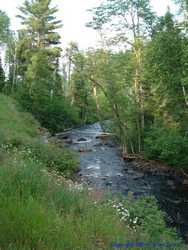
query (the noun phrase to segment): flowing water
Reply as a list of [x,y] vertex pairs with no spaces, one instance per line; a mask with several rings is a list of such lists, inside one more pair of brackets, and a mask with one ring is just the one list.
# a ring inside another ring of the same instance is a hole
[[83,180],[90,185],[99,189],[107,189],[114,193],[120,193],[126,195],[130,192],[136,197],[143,195],[154,195],[158,201],[160,208],[167,213],[166,220],[169,225],[177,228],[178,233],[188,242],[188,193],[186,189],[182,184],[182,179],[175,178],[166,173],[144,172],[135,168],[131,163],[123,160],[117,145],[111,139],[101,139],[102,129],[99,123],[96,124],[84,126],[78,129],[74,129],[65,133],[57,135],[58,139],[63,140],[66,145],[72,149],[80,153],[80,169],[79,174]]

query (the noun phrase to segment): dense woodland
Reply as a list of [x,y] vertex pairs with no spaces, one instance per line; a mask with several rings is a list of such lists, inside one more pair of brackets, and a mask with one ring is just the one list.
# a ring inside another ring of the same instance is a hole
[[26,1],[19,9],[18,17],[22,24],[22,29],[16,33],[9,29],[10,21],[6,14],[1,11],[1,46],[6,49],[6,69],[8,73],[6,78],[1,64],[0,71],[1,84],[0,88],[1,92],[14,96],[26,110],[30,112],[47,128],[53,133],[62,131],[66,128],[85,123],[91,123],[95,121],[108,119],[113,121],[113,129],[123,147],[124,153],[143,154],[147,157],[161,160],[178,167],[186,167],[188,162],[188,139],[187,132],[188,112],[188,86],[187,55],[188,51],[187,24],[188,8],[187,1],[177,1],[179,12],[175,17],[168,9],[165,16],[159,17],[153,12],[149,0],[137,1],[126,1],[104,1],[101,5],[91,10],[91,20],[87,26],[98,31],[101,35],[101,49],[90,48],[86,51],[81,51],[75,42],[71,42],[67,48],[62,48],[58,31],[64,22],[56,19],[57,8],[52,6],[50,1]]
[[[132,249],[143,249],[143,242],[152,242],[163,243],[163,249],[169,249],[169,242],[173,244],[173,249],[182,250],[187,248],[174,230],[167,227],[164,219],[165,214],[161,212],[154,197],[142,197],[135,200],[131,194],[126,197],[104,197],[100,200],[84,189],[79,192],[75,183],[66,178],[74,178],[74,173],[79,169],[78,156],[69,150],[53,141],[44,142],[47,130],[53,135],[68,129],[100,121],[121,147],[124,156],[138,156],[158,161],[179,169],[187,176],[188,158],[188,35],[188,0],[174,0],[180,11],[174,16],[169,8],[164,16],[160,17],[153,11],[149,0],[103,0],[101,5],[89,11],[91,17],[86,26],[99,32],[101,38],[100,47],[80,50],[76,41],[72,41],[66,48],[62,47],[59,31],[64,21],[56,19],[58,8],[54,7],[53,0],[26,0],[16,11],[23,28],[16,32],[10,29],[10,20],[6,13],[0,10],[0,48],[2,52],[0,62],[0,250],[53,250],[99,250],[122,249],[120,242],[141,242],[142,245],[132,246]],[[146,249],[155,249],[154,244]]]

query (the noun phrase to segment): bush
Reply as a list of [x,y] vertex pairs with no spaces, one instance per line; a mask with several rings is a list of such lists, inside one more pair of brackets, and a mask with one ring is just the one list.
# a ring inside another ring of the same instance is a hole
[[71,105],[61,97],[54,97],[54,98],[49,104],[44,107],[44,111],[43,118],[41,121],[43,126],[53,133],[62,132],[65,128],[70,128],[78,124],[80,124],[80,121],[78,115],[78,109]]
[[0,129],[0,145],[5,146],[8,151],[13,150],[20,152],[24,152],[26,157],[32,157],[43,163],[46,167],[55,169],[62,172],[66,175],[71,175],[76,169],[77,165],[76,159],[72,152],[62,147],[61,148],[54,144],[44,144],[39,137],[38,130],[40,125],[30,114],[19,111],[20,107],[12,98],[2,95],[0,95],[0,122],[1,120]]
[[149,197],[142,197],[137,200],[134,201],[131,199],[126,200],[125,203],[130,212],[130,214],[132,218],[136,218],[137,216],[137,225],[139,225],[140,231],[142,235],[143,233],[143,237],[147,237],[147,235],[150,235],[150,237],[154,238],[156,242],[160,242],[162,239],[170,241],[171,237],[176,241],[178,241],[178,238],[174,229],[169,229],[167,228],[164,220],[165,214],[159,210],[159,208],[156,199],[153,197],[147,196]]
[[[24,145],[23,150],[24,151],[29,152],[29,153],[31,157],[36,159],[41,162],[45,166],[50,169],[54,169],[62,173],[67,176],[73,176],[71,175],[75,172],[77,165],[78,167],[78,163],[76,159],[76,155],[75,155],[69,150],[62,147],[58,147],[57,145],[51,144],[45,144],[41,142],[37,141],[35,141],[28,145]],[[28,156],[27,154],[26,157]]]
[[19,102],[25,110],[32,113],[36,119],[40,122],[42,126],[46,128],[52,133],[62,132],[64,129],[69,128],[78,124],[80,124],[79,114],[79,110],[74,106],[69,103],[63,96],[54,96],[52,100],[44,91],[42,92],[41,93],[40,88],[36,94],[35,92],[31,95],[30,95],[27,89],[21,89],[15,96]]
[[170,128],[168,129],[163,126],[159,127],[158,125],[157,127],[153,127],[147,135],[145,139],[145,154],[147,158],[152,159],[156,159],[161,160],[173,166],[186,168],[188,165],[188,136],[187,136],[176,129],[174,128]]

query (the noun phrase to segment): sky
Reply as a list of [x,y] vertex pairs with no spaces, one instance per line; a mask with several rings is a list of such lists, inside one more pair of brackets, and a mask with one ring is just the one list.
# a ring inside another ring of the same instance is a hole
[[[63,46],[66,46],[70,41],[74,41],[78,43],[80,48],[83,49],[90,47],[96,46],[97,42],[99,39],[97,32],[89,28],[85,27],[85,25],[91,18],[91,14],[87,10],[91,8],[99,5],[103,0],[53,0],[53,3],[58,6],[59,11],[58,13],[58,17],[63,23],[63,27],[60,32],[61,33]],[[0,0],[0,9],[7,13],[11,20],[11,26],[13,30],[17,30],[20,26],[20,22],[16,16],[18,13],[17,7],[22,5],[25,0]],[[175,12],[175,7],[171,0],[151,0],[154,9],[159,15],[163,15],[166,11],[168,6],[170,7],[172,12]]]

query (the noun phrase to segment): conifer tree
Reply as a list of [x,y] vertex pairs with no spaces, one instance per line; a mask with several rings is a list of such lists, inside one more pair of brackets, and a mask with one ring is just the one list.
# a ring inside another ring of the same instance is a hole
[[[17,70],[23,74],[22,77],[25,81],[32,79],[30,72],[31,65],[35,60],[43,55],[47,64],[48,72],[45,76],[46,78],[46,82],[53,77],[53,81],[50,85],[57,89],[57,82],[59,79],[58,74],[59,62],[59,58],[61,54],[61,48],[57,46],[60,42],[60,36],[57,30],[62,26],[61,21],[57,20],[55,16],[58,10],[56,7],[51,7],[52,0],[34,0],[30,1],[26,0],[23,5],[19,9],[21,13],[18,16],[22,21],[23,28],[20,32],[20,38],[18,42],[18,62],[20,66],[21,70]],[[41,80],[39,75],[39,79],[35,79],[35,83]],[[50,87],[49,91],[51,94],[54,90]],[[38,73],[33,71],[33,78]],[[42,86],[45,88],[49,88],[49,83],[47,86]],[[30,83],[30,89],[33,85],[34,87],[33,83]],[[19,62],[24,62],[24,68],[22,63]],[[37,66],[33,68],[37,70]],[[29,76],[27,75],[29,71]]]
[[23,6],[19,8],[21,14],[17,16],[22,19],[22,25],[24,25],[29,37],[32,39],[31,44],[33,48],[48,48],[52,45],[56,45],[60,43],[60,35],[55,31],[58,29],[62,27],[61,21],[55,19],[57,18],[54,16],[58,11],[59,10],[55,7],[51,7],[52,0],[34,0],[30,1],[26,0],[23,5]]
[[2,43],[6,43],[8,39],[9,31],[10,20],[9,20],[8,16],[4,12],[0,10],[0,46]]

